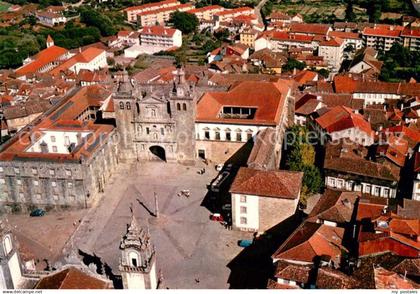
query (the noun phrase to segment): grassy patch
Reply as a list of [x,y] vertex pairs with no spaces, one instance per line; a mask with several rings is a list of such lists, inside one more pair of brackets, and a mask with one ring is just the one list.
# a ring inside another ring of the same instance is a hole
[[3,12],[8,10],[11,5],[11,4],[4,2],[0,1],[0,12]]

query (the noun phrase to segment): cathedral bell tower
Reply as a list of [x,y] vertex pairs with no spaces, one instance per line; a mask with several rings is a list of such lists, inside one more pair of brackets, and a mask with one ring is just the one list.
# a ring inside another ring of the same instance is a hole
[[177,161],[183,164],[194,164],[195,160],[195,127],[196,105],[196,95],[194,86],[188,84],[185,78],[185,72],[183,68],[179,68],[172,74],[174,75],[173,90],[170,97],[172,114],[175,122],[177,149]]
[[128,75],[125,71],[118,83],[116,90],[113,95],[114,107],[116,123],[119,139],[121,149],[120,156],[123,159],[132,159],[136,158],[136,155],[133,137],[134,135],[134,120],[136,105],[136,97],[138,93]]
[[149,232],[141,228],[138,224],[133,214],[132,215],[131,222],[125,235],[122,239],[120,246],[121,256],[119,268],[122,278],[124,289],[156,289],[158,285],[158,281],[156,271],[156,259],[154,246],[152,245]]

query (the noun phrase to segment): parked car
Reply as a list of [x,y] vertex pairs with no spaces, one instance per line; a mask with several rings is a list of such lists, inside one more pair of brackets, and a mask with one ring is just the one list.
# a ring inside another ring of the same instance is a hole
[[213,213],[212,215],[211,213],[210,219],[213,221],[217,221],[222,222],[224,221],[223,216],[219,213]]
[[38,209],[40,208],[33,210],[30,214],[31,217],[39,217],[44,216],[46,212],[42,209]]
[[253,242],[254,241],[250,240],[242,239],[244,240],[239,240],[238,242],[238,246],[245,248],[251,246]]

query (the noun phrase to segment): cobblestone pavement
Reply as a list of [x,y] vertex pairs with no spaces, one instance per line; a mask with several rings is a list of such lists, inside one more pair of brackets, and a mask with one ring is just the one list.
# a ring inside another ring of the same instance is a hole
[[[71,244],[74,250],[80,250],[86,253],[97,256],[111,267],[114,274],[118,274],[118,263],[120,256],[118,247],[122,236],[125,232],[130,218],[130,205],[132,205],[135,215],[142,226],[149,229],[157,251],[157,269],[162,271],[164,281],[162,286],[170,288],[229,288],[227,281],[231,271],[225,266],[242,250],[236,244],[240,238],[252,238],[250,233],[225,230],[220,224],[209,220],[209,211],[201,203],[207,191],[205,186],[217,175],[213,168],[207,166],[205,175],[197,175],[197,170],[203,166],[200,162],[194,167],[190,167],[160,162],[148,162],[136,164],[119,166],[119,170],[108,184],[103,197],[96,207],[92,209],[84,219],[72,239]],[[190,198],[176,196],[181,189],[189,189],[191,194]],[[154,192],[158,196],[159,218],[154,217],[155,207]]]

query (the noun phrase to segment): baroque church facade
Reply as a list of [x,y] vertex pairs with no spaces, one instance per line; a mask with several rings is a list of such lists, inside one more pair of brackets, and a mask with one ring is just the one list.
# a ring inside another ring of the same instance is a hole
[[195,157],[195,124],[196,102],[198,95],[194,86],[188,84],[185,79],[185,72],[181,69],[177,69],[173,85],[166,86],[140,86],[135,84],[125,75],[119,83],[113,97],[115,115],[121,149],[121,158],[129,160],[163,160],[169,162],[178,162],[184,164],[193,164]]

